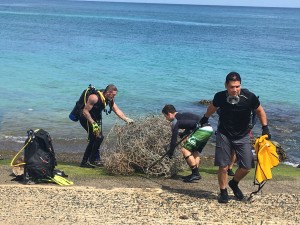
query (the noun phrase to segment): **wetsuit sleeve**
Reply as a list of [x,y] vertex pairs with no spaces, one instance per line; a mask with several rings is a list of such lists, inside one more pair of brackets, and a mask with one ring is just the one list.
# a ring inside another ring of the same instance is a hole
[[215,94],[213,99],[212,104],[214,107],[220,107],[222,100],[222,94],[223,93],[219,92]]
[[253,95],[252,99],[253,97],[252,105],[252,110],[256,110],[260,105],[260,101],[259,101],[258,97],[253,94]]
[[176,146],[177,137],[179,129],[179,124],[177,120],[173,122],[172,127],[172,133],[170,145],[170,151],[174,151]]

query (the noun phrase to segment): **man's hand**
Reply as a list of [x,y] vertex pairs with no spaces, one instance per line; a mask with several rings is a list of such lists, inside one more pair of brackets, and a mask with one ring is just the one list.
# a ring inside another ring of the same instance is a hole
[[100,130],[99,125],[95,122],[93,122],[92,126],[94,135],[97,136],[100,134]]
[[182,138],[185,136],[184,132],[179,132],[178,135],[181,139]]
[[208,123],[208,119],[209,118],[205,117],[205,113],[204,116],[200,119],[199,123],[200,121],[201,128],[204,124]]
[[132,118],[126,117],[125,120],[127,124],[133,124],[134,122],[134,120],[130,119]]
[[268,135],[268,139],[271,139],[271,134],[269,130],[268,125],[264,125],[266,126],[262,126],[262,135]]

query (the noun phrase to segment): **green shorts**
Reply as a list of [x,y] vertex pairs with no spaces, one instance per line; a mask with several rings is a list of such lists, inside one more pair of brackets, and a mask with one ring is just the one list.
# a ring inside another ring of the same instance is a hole
[[198,151],[200,154],[207,143],[210,137],[213,133],[213,128],[210,126],[206,126],[201,128],[200,128],[193,133],[193,134],[189,136],[188,140],[184,143],[183,147],[191,152],[193,152]]

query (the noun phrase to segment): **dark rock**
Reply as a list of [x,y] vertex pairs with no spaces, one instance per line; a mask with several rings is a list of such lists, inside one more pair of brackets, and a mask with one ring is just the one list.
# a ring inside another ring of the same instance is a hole
[[198,102],[203,105],[207,105],[211,104],[212,100],[207,100],[203,99]]

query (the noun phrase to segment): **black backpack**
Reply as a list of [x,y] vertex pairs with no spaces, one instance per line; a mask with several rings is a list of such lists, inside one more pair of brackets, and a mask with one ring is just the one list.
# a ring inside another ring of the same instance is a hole
[[52,178],[54,177],[54,169],[56,165],[57,165],[51,137],[48,132],[42,129],[39,129],[34,131],[32,130],[27,131],[28,137],[25,142],[24,157],[25,166],[24,164],[24,171],[25,181],[31,180],[36,182],[40,180]]

